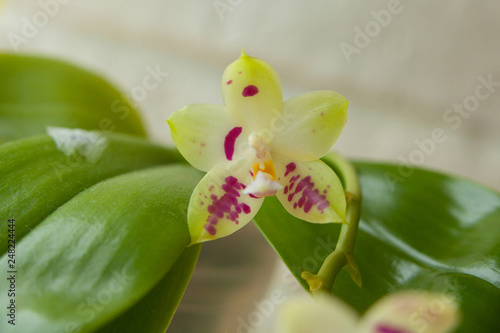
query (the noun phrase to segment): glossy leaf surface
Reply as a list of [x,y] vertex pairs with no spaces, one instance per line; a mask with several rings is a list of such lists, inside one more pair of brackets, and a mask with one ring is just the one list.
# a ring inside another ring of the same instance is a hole
[[[344,271],[337,277],[332,292],[340,297],[361,313],[383,295],[402,289],[423,289],[454,295],[460,304],[462,322],[457,332],[496,332],[500,324],[500,214],[500,194],[469,181],[423,170],[416,170],[408,177],[401,177],[397,166],[357,163],[363,196],[361,221],[355,248],[355,258],[363,279],[363,285],[360,289]],[[256,218],[256,223],[298,280],[308,290],[307,284],[300,277],[302,270],[317,272],[325,258],[335,247],[340,227],[335,225],[314,225],[300,221],[287,214],[276,199],[267,199]],[[425,318],[418,325],[425,325]],[[323,160],[328,163],[328,156]]]
[[[186,203],[202,174],[190,167],[181,165],[172,165],[138,171],[108,179],[78,194],[54,212],[16,244],[17,268],[19,275],[16,288],[18,322],[13,330],[6,320],[0,321],[0,332],[78,332],[92,332],[109,322],[145,297],[156,285],[165,294],[172,293],[172,298],[162,305],[162,310],[169,309],[166,313],[157,313],[164,318],[162,325],[166,324],[177,304],[193,265],[193,256],[168,278],[174,286],[158,284],[167,274],[184,251],[190,240],[186,222]],[[3,278],[0,282],[0,293],[6,296],[10,281]],[[7,267],[8,257],[6,253],[0,260],[1,267]],[[145,332],[159,332],[153,329]]]
[[100,329],[95,333],[114,333],[133,332],[164,333],[168,327],[180,302],[196,264],[201,247],[201,243],[185,249],[175,264],[160,282],[140,301],[113,321]]
[[64,62],[41,57],[0,54],[0,143],[25,137],[44,134],[47,126],[53,126],[89,129],[97,129],[107,133],[112,132],[122,132],[141,136],[145,136],[145,132],[142,122],[137,113],[125,97],[106,81],[94,74]]
[[[142,139],[123,135],[115,134],[109,136],[107,148],[102,152],[99,160],[94,162],[89,161],[83,156],[77,153],[67,156],[58,150],[52,138],[48,136],[40,136],[6,143],[0,146],[0,155],[4,158],[0,164],[0,216],[10,219],[16,219],[16,238],[19,240],[53,211],[68,200],[83,190],[103,180],[126,172],[162,164],[179,162],[184,161],[177,151],[164,148],[149,143]],[[7,249],[7,224],[0,224],[0,253],[4,254]]]

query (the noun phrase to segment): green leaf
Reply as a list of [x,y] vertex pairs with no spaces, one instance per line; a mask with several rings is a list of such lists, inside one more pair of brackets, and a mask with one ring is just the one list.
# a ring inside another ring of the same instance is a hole
[[89,72],[64,62],[41,57],[0,54],[0,142],[12,140],[30,136],[44,134],[47,125],[62,127],[89,129],[96,129],[106,132],[122,132],[141,136],[145,136],[144,128],[138,114],[124,96],[103,79]]
[[169,272],[141,301],[107,325],[96,332],[99,333],[121,333],[125,332],[164,333],[167,329],[180,302],[195,266],[201,247],[201,243],[185,249],[183,253]]
[[[183,252],[190,239],[186,221],[187,204],[192,191],[204,174],[181,164],[138,171],[118,176],[102,182],[80,193],[49,216],[16,245],[16,269],[19,273],[16,280],[17,320],[15,329],[4,320],[0,320],[0,332],[78,332],[92,332],[109,322],[139,302],[156,286],[166,288],[160,281],[169,272]],[[167,310],[167,320],[178,303],[179,293],[185,288],[186,282],[183,278],[192,270],[193,262],[188,260],[186,272],[178,271],[170,277],[175,284],[164,292],[174,291],[173,298],[161,307]],[[10,282],[5,278],[0,280],[0,295],[7,295]],[[6,253],[0,260],[0,267],[6,267],[9,258]],[[157,328],[163,322],[150,326]]]
[[[6,219],[16,219],[16,236],[18,241],[53,211],[81,191],[105,179],[122,173],[167,163],[178,163],[184,160],[177,151],[164,148],[151,144],[142,139],[119,134],[109,135],[107,146],[97,161],[89,161],[84,155],[77,153],[67,156],[62,152],[58,150],[52,138],[48,136],[35,137],[6,143],[0,146],[0,156],[4,157],[0,164],[0,216]],[[0,226],[0,254],[6,253],[7,245],[7,224],[3,222]]]
[[[0,55],[0,142],[34,136],[38,136],[0,145],[0,217],[16,220],[16,269],[19,273],[16,282],[17,326],[8,325],[6,320],[0,323],[0,331],[27,332],[84,332],[164,332],[177,308],[195,265],[201,246],[184,248],[189,241],[185,215],[190,194],[202,174],[190,168],[179,165],[113,177],[128,172],[168,163],[185,163],[177,151],[166,149],[137,138],[111,133],[116,131],[145,137],[145,132],[140,118],[129,102],[111,85],[96,75],[63,62],[30,56]],[[95,146],[80,146],[72,153],[56,145],[51,137],[45,135],[48,126],[97,130],[105,145],[94,151]],[[7,223],[2,223],[0,229],[0,243],[3,267],[7,267],[9,256],[6,252],[8,239]],[[3,292],[0,298],[6,302],[8,280],[2,279],[0,288]]]
[[[460,304],[462,319],[458,332],[488,332],[496,332],[500,324],[500,268],[500,194],[466,180],[419,169],[415,169],[409,178],[401,176],[397,166],[357,163],[362,190],[362,215],[355,247],[355,258],[363,279],[363,285],[360,289],[344,270],[340,273],[333,287],[333,293],[344,300],[361,313],[383,295],[403,289],[424,289],[455,296]],[[288,214],[275,198],[267,198],[255,220],[260,229],[304,288],[308,289],[307,283],[300,278],[302,270],[317,273],[326,256],[334,250],[340,229],[339,225],[315,225],[298,220]]]

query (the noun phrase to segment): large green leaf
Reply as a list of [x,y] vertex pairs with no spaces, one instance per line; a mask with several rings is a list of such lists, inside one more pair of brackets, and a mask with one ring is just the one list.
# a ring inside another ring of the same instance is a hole
[[[96,75],[59,61],[28,56],[0,55],[0,142],[32,136],[36,137],[10,142],[0,146],[0,217],[16,220],[16,262],[14,266],[18,273],[16,283],[17,316],[16,327],[1,321],[0,332],[80,332],[135,332],[160,333],[165,331],[180,301],[198,258],[200,246],[185,248],[189,238],[186,226],[185,208],[191,192],[202,174],[185,166],[173,166],[114,177],[121,174],[158,165],[185,162],[177,151],[163,148],[137,138],[110,133],[121,132],[142,136],[146,135],[140,118],[128,101],[114,88]],[[104,149],[96,156],[80,147],[73,153],[59,151],[52,138],[45,135],[48,126],[97,130],[99,137],[106,135]],[[7,251],[8,234],[7,223],[2,223],[0,229],[0,254]],[[8,304],[8,280],[1,279],[2,303]],[[0,261],[5,267],[12,254],[5,254]]]
[[[182,268],[166,279],[175,285],[169,286],[160,281],[174,265],[185,249],[190,240],[186,219],[185,204],[203,174],[190,167],[181,164],[138,171],[118,176],[99,183],[74,197],[54,212],[16,244],[16,269],[18,273],[16,282],[17,320],[15,328],[4,320],[0,321],[0,332],[45,332],[49,333],[70,332],[92,332],[111,321],[145,297],[156,285],[164,296],[171,293],[172,298],[158,308],[163,311],[156,315],[166,317],[151,326],[152,330],[143,332],[159,332],[158,327],[167,323],[178,302],[193,266],[193,259],[186,258],[187,262],[176,266]],[[0,282],[0,295],[7,295],[10,282],[3,278]],[[0,259],[0,267],[7,267],[8,253]],[[139,314],[143,319],[154,314]],[[159,295],[158,302],[165,302]],[[124,332],[138,332],[128,329]]]
[[64,127],[90,129],[96,129],[106,132],[121,132],[144,136],[145,132],[141,121],[137,113],[128,101],[117,90],[104,80],[91,73],[64,62],[41,57],[0,54],[0,142],[36,135],[45,134],[46,125]]
[[[357,163],[363,196],[362,216],[355,248],[355,257],[363,279],[362,288],[358,287],[346,272],[340,272],[332,291],[361,313],[382,295],[404,289],[425,289],[454,295],[460,304],[462,315],[462,322],[457,332],[496,332],[500,325],[500,205],[500,194],[466,180],[417,169],[408,177],[401,177],[397,166]],[[315,225],[298,220],[287,214],[276,199],[267,199],[256,218],[257,225],[302,285],[308,289],[307,283],[300,278],[302,271],[317,272],[328,253],[335,248],[340,226],[336,225]]]
[[[149,143],[142,139],[132,137],[125,135],[114,134],[108,137],[108,144],[98,160],[90,161],[83,156],[77,153],[67,156],[62,152],[58,150],[52,138],[48,136],[40,136],[6,143],[0,146],[0,155],[3,159],[0,163],[0,215],[4,218],[16,219],[16,236],[19,240],[54,210],[84,189],[102,180],[123,173],[156,165],[184,161],[177,151],[163,148]],[[7,248],[7,225],[3,222],[0,227],[0,253],[4,253]]]
[[201,243],[185,249],[183,253],[169,272],[158,284],[155,288],[150,291],[143,299],[127,311],[122,314],[112,322],[97,331],[97,333],[121,333],[128,332],[133,333],[137,332],[152,333],[164,333],[170,323],[183,295],[195,266],[201,247]]

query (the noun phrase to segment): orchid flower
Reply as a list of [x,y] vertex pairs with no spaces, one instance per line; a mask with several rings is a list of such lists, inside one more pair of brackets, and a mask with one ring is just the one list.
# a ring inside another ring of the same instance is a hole
[[338,299],[324,293],[311,298],[299,297],[289,300],[281,306],[277,322],[277,333],[394,333],[447,333],[453,331],[459,322],[458,306],[455,300],[448,294],[423,291],[403,291],[391,294],[379,300],[373,305],[360,317],[354,310]]
[[225,106],[202,104],[192,104],[174,112],[167,121],[170,127],[173,141],[185,159],[197,169],[208,172],[195,189],[191,197],[188,209],[188,223],[192,244],[215,239],[229,235],[246,225],[256,215],[265,197],[275,195],[289,213],[303,220],[314,223],[346,223],[346,200],[342,184],[334,171],[319,159],[329,151],[339,136],[347,120],[348,101],[338,93],[331,91],[317,91],[304,94],[283,102],[281,83],[274,69],[264,61],[249,56],[243,51],[240,57],[226,68],[222,80],[222,95]]

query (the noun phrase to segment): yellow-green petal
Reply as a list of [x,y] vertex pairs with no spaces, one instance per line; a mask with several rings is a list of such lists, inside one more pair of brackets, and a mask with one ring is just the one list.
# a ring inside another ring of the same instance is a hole
[[283,304],[278,313],[277,333],[355,333],[358,316],[356,312],[347,305],[338,299],[325,294],[316,296],[312,299],[308,296],[294,298]]
[[188,225],[191,237],[191,244],[203,242],[220,238],[231,234],[246,225],[255,216],[263,202],[263,198],[256,198],[242,192],[253,179],[251,174],[252,164],[251,165],[252,158],[248,157],[236,162],[226,163],[219,164],[209,171],[196,187],[191,197],[188,210]]
[[341,183],[334,171],[323,162],[319,160],[304,162],[297,161],[282,155],[277,154],[273,154],[273,160],[275,164],[277,180],[284,188],[278,191],[276,195],[284,207],[289,213],[298,218],[313,223],[346,223],[346,197]]
[[256,131],[266,128],[270,128],[272,120],[280,117],[282,112],[283,102],[281,83],[278,76],[272,67],[267,63],[259,59],[248,56],[243,50],[241,57],[227,67],[223,75],[221,86],[223,99],[226,107],[240,119],[240,121],[248,124],[251,131]]
[[311,161],[321,157],[329,151],[337,140],[341,133],[347,121],[348,114],[347,113],[348,101],[341,95],[332,91],[316,91],[297,96],[285,102],[284,104],[282,121],[276,123],[273,130],[274,138],[271,144],[273,150],[280,153],[301,161]]
[[204,104],[192,104],[174,112],[167,121],[170,127],[172,139],[179,151],[188,162],[196,168],[203,171],[208,171],[215,165],[224,161],[237,160],[241,158],[241,153],[243,149],[237,149],[247,142],[243,139],[248,137],[241,124],[237,122],[235,118],[224,106]]

